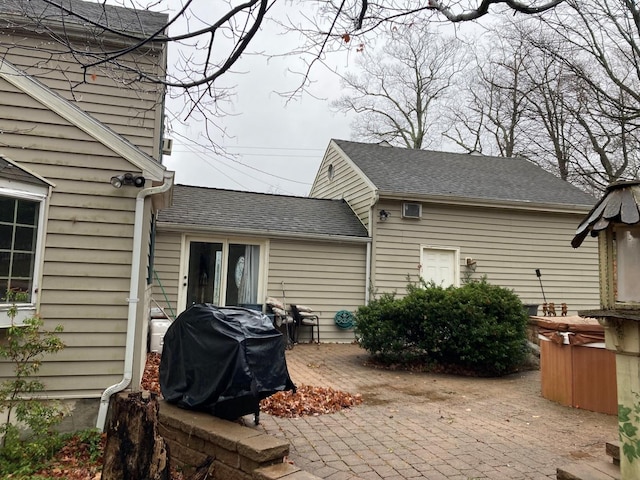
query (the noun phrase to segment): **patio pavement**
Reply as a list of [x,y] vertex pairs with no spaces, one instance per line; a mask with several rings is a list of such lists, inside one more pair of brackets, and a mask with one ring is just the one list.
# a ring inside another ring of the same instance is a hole
[[342,344],[301,344],[286,353],[289,372],[295,384],[328,387],[363,396],[364,404],[332,414],[289,419],[262,414],[260,428],[273,435],[288,440],[291,445],[289,460],[297,466],[321,478],[334,480],[369,479],[406,479],[425,478],[431,480],[510,479],[556,479],[556,468],[578,461],[608,460],[605,454],[605,442],[617,439],[617,417],[561,406],[540,396],[540,376],[538,371],[530,371],[496,379],[458,377],[445,375],[387,371],[364,366],[367,353],[356,345]]

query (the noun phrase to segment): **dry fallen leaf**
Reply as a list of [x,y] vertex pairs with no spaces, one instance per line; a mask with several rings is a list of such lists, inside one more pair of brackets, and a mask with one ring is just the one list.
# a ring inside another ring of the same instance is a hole
[[358,394],[352,394],[324,387],[314,387],[306,385],[300,385],[295,394],[291,391],[278,392],[266,398],[261,401],[261,411],[280,417],[292,418],[309,415],[315,415],[333,413],[362,403],[362,396]]

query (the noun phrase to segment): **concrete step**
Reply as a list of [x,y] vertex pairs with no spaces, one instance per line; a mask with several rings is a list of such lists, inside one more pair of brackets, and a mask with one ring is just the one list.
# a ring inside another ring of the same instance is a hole
[[606,442],[606,454],[611,457],[614,465],[620,465],[620,458],[621,442],[617,441]]
[[573,464],[557,469],[557,480],[621,480],[620,467],[608,462],[603,461],[590,463],[584,462]]

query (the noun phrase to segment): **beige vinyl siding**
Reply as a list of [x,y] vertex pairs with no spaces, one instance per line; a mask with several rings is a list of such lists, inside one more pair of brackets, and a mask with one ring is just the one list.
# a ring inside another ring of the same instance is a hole
[[563,214],[483,208],[446,206],[424,203],[421,220],[401,218],[401,202],[380,202],[379,207],[390,211],[391,215],[386,222],[377,222],[374,248],[374,284],[379,292],[397,291],[400,295],[404,294],[407,274],[417,280],[421,261],[421,246],[448,247],[458,248],[460,253],[460,282],[464,280],[466,270],[464,259],[470,257],[477,261],[477,266],[470,278],[479,279],[485,276],[489,282],[513,289],[525,303],[544,303],[535,268],[541,269],[543,286],[547,302],[567,303],[571,315],[582,309],[596,308],[599,304],[597,241],[588,238],[580,249],[574,250],[570,245],[575,229],[585,214]]
[[[364,303],[366,283],[365,274],[366,244],[329,243],[275,240],[271,240],[269,250],[267,295],[282,299],[283,295],[283,283],[287,304],[295,303],[309,306],[320,316],[320,337],[322,342],[349,342],[354,340],[353,330],[341,330],[335,325],[334,318],[337,311],[344,310],[353,311]],[[300,342],[310,339],[310,329],[304,327],[301,331]]]
[[[309,306],[321,316],[321,341],[326,342],[339,342],[352,341],[354,337],[353,332],[340,330],[335,326],[334,316],[337,311],[346,309],[352,311],[364,303],[365,293],[365,268],[366,244],[339,243],[269,239],[267,250],[260,250],[266,254],[266,295],[282,299],[283,295],[282,286],[283,281],[287,303],[297,303]],[[169,299],[169,303],[176,313],[183,310],[177,305],[178,293],[181,284],[180,259],[182,233],[158,231],[156,239],[155,268]],[[154,280],[153,299],[170,312],[157,280]],[[305,328],[301,339],[308,338],[308,333]],[[244,242],[239,237],[233,241]]]
[[[20,105],[6,103],[4,92],[16,90],[4,81],[0,81],[0,131],[0,153],[42,176],[54,184],[49,204],[42,275],[38,297],[40,313],[49,329],[60,323],[65,328],[61,336],[67,347],[42,368],[42,379],[49,393],[64,397],[98,397],[106,387],[118,382],[122,376],[132,254],[135,197],[140,190],[132,188],[115,189],[109,184],[110,177],[126,172],[138,173],[132,165],[60,117],[47,110],[24,93]],[[4,363],[0,367],[0,381],[10,375],[10,367]],[[142,300],[138,307],[138,318],[147,318]],[[143,267],[147,248],[143,240]]]
[[[65,53],[62,47],[53,42],[18,34],[12,36],[0,32],[0,55],[30,75],[34,76],[50,88],[123,136],[148,154],[158,159],[162,120],[161,86],[146,82],[135,81],[133,74],[125,74],[130,78],[123,78],[122,73],[113,72],[103,67],[92,68],[85,74],[72,55]],[[122,63],[133,65],[153,75],[161,73],[162,58],[159,51],[150,51],[145,55],[134,58],[130,56],[121,58]],[[23,96],[14,88],[10,89],[5,88],[3,94],[7,105],[19,107],[22,103]],[[46,124],[51,118],[51,114],[42,116],[42,121]]]
[[[154,267],[162,284],[161,288],[158,281],[154,276],[152,297],[170,316],[172,308],[175,315],[179,311],[177,303],[180,284],[180,267],[181,245],[182,233],[177,233],[157,231],[156,236],[154,262]],[[167,296],[169,302],[168,304],[164,294],[162,288]]]
[[[331,143],[320,166],[309,196],[316,198],[345,199],[361,221],[367,228],[369,221],[369,211],[375,199],[375,191],[363,177],[341,153],[333,147],[333,143]],[[334,173],[332,181],[329,179],[328,170],[332,164]]]

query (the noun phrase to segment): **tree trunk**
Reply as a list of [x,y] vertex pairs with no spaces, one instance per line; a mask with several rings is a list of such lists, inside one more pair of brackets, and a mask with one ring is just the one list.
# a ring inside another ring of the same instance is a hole
[[171,480],[168,447],[163,438],[158,432],[158,405],[157,396],[148,392],[140,392],[128,394],[119,394],[112,399],[112,411],[107,430],[107,437],[104,455],[104,464],[101,480]]

